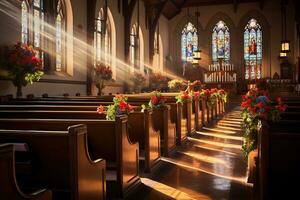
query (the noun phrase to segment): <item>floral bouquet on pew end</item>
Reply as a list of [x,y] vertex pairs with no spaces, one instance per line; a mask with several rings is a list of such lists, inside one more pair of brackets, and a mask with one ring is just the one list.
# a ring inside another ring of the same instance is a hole
[[227,103],[228,99],[228,94],[225,90],[221,89],[219,89],[218,92],[219,99],[220,97],[224,103]]
[[133,111],[133,107],[129,104],[127,102],[127,98],[121,95],[118,95],[113,98],[113,103],[112,105],[104,106],[100,105],[97,109],[97,112],[100,114],[105,114],[107,120],[115,120],[116,116],[121,115],[127,115],[131,112]]
[[246,161],[250,152],[257,148],[257,136],[259,128],[260,120],[262,119],[272,121],[276,121],[280,120],[280,114],[285,111],[287,106],[282,101],[281,97],[277,97],[275,101],[271,101],[268,95],[268,92],[264,90],[259,90],[255,88],[248,91],[246,95],[242,96],[241,110],[242,122],[242,126],[245,131],[244,136],[244,143],[242,149]]
[[165,96],[163,96],[160,92],[156,91],[155,91],[151,93],[151,97],[149,102],[148,105],[143,104],[141,107],[142,108],[142,112],[147,109],[148,110],[152,110],[161,108],[166,107],[168,107],[167,103],[166,105],[166,100],[167,100]]
[[200,93],[200,96],[205,99],[208,107],[211,107],[215,105],[217,96],[217,89],[204,89],[206,90],[202,90]]
[[176,103],[183,103],[192,102],[193,94],[192,92],[184,91],[183,92],[179,92],[181,93],[175,97],[176,101]]

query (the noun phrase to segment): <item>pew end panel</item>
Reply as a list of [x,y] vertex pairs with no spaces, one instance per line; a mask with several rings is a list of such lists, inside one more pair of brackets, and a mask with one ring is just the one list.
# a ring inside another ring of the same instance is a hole
[[151,172],[151,168],[155,166],[159,161],[161,156],[161,150],[160,152],[161,147],[160,140],[160,130],[156,131],[153,126],[152,113],[152,112],[145,111],[145,128],[148,142],[145,144],[149,147],[146,147],[148,154],[147,152],[146,161],[149,163],[146,163],[145,172]]
[[0,198],[2,199],[31,200],[51,200],[52,198],[52,194],[51,190],[41,189],[30,194],[24,194],[19,187],[19,186],[16,179],[15,168],[14,148],[13,144],[2,144],[4,145],[0,145],[0,169],[1,173],[0,184]]
[[128,118],[125,116],[117,116],[116,119],[116,126],[115,130],[116,140],[117,146],[116,144],[117,160],[117,174],[117,180],[119,180],[117,183],[118,191],[123,191],[118,196],[125,197],[132,193],[134,189],[140,185],[141,183],[139,175],[139,143],[132,143],[128,131]]
[[[78,183],[74,186],[78,194],[78,199],[93,199],[106,200],[106,179],[105,174],[106,168],[106,164],[105,160],[101,159],[93,160],[91,159],[88,151],[87,132],[87,127],[84,125],[76,125],[68,128],[68,132],[70,133],[70,157],[73,161],[70,163],[78,163],[70,169],[76,171],[72,173],[71,178],[73,179],[72,183]],[[77,146],[77,148],[73,147]]]

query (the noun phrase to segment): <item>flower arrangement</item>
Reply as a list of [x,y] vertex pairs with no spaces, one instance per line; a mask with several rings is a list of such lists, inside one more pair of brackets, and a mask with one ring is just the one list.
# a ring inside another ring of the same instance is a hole
[[19,43],[8,49],[4,56],[3,62],[1,68],[7,73],[4,73],[6,77],[12,80],[13,85],[17,87],[17,97],[22,96],[22,86],[27,86],[27,84],[33,84],[33,82],[39,81],[43,75],[42,66],[42,61],[38,58],[36,53],[32,46],[24,44]]
[[200,92],[198,91],[192,91],[192,97],[195,99],[199,99],[200,97]]
[[102,90],[103,90],[105,86],[105,82],[112,80],[112,72],[111,68],[107,66],[102,63],[97,63],[94,68],[95,74],[94,80],[95,84],[98,89],[98,95],[102,95]]
[[219,91],[218,89],[218,94],[219,98],[220,98],[226,103],[228,100],[228,94],[225,90],[221,89]]
[[151,93],[151,97],[149,102],[148,105],[144,105],[144,104],[140,107],[142,107],[142,111],[143,111],[147,109],[149,110],[158,109],[163,107],[167,107],[166,100],[167,100],[166,97],[165,97],[159,92],[155,91]]
[[171,92],[177,92],[181,91],[182,87],[183,87],[183,83],[184,83],[182,80],[174,79],[168,82],[168,87]]
[[176,101],[176,103],[184,103],[191,102],[192,100],[193,94],[192,92],[184,91],[182,92],[178,95],[175,97]]
[[135,71],[134,76],[132,76],[131,80],[133,84],[134,91],[137,92],[141,92],[142,87],[145,86],[146,80],[146,78],[140,73],[136,72]]
[[209,90],[210,89],[204,89],[206,90],[202,90],[200,93],[200,96],[206,100],[207,104],[207,106],[211,107],[211,106],[215,105],[218,95],[218,91],[217,89],[213,89]]
[[167,86],[168,78],[160,73],[152,73],[149,78],[150,86],[153,90],[164,90]]
[[131,112],[133,111],[133,107],[129,104],[127,102],[127,98],[121,95],[118,95],[113,98],[113,105],[105,106],[100,105],[97,109],[97,112],[100,114],[106,114],[106,119],[109,120],[115,120],[116,116],[119,115],[127,115]]
[[268,96],[268,92],[263,90],[259,91],[258,89],[254,88],[249,90],[246,95],[242,96],[243,101],[240,106],[241,107],[242,125],[245,131],[244,136],[244,143],[242,148],[245,159],[247,160],[249,153],[253,150],[257,148],[257,141],[258,127],[261,119],[276,121],[280,120],[280,113],[284,112],[286,108],[280,97],[276,98],[276,101],[274,102],[271,101]]

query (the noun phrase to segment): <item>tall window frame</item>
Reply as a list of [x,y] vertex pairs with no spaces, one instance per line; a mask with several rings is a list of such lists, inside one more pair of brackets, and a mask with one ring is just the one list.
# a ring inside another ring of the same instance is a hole
[[194,51],[198,50],[198,31],[195,27],[191,22],[188,22],[183,29],[181,33],[181,56],[182,62],[187,62],[192,63],[193,61],[193,55]]
[[55,71],[60,72],[65,72],[66,70],[66,38],[65,29],[66,31],[65,15],[64,8],[62,0],[58,0],[57,3],[56,9],[55,26],[55,52]]
[[94,41],[94,64],[101,63],[106,64],[104,65],[111,66],[112,64],[112,40],[111,23],[108,17],[106,17],[105,31],[104,28],[105,19],[103,9],[101,8],[95,20]]
[[24,44],[28,44],[29,42],[30,37],[29,34],[29,5],[27,1],[26,0],[22,0],[21,5],[21,42]]
[[212,62],[214,63],[218,63],[219,59],[222,59],[225,63],[229,63],[230,61],[230,31],[228,27],[224,21],[220,20],[214,27],[212,33]]
[[252,80],[261,79],[262,77],[262,69],[263,47],[263,31],[261,26],[256,19],[252,18],[253,19],[250,19],[245,27],[244,32],[244,52],[245,74],[245,79],[248,80]]
[[139,28],[135,25],[133,25],[131,29],[130,36],[130,44],[129,48],[130,52],[130,62],[131,66],[134,66],[134,68],[137,68],[137,47],[138,49],[137,42],[137,28]]
[[43,36],[44,32],[44,4],[43,0],[33,0],[33,5],[32,3],[33,11],[33,16],[32,20],[33,34],[32,32],[33,37],[32,42],[33,40],[33,46],[37,53],[37,57],[39,57],[42,61],[42,66],[44,69],[44,51],[42,50],[44,46],[44,40]]

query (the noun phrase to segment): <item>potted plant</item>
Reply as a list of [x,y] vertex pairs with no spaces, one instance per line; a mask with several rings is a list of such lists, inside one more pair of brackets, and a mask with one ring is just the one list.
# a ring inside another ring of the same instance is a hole
[[105,83],[112,80],[112,72],[111,68],[107,66],[102,63],[97,63],[94,68],[95,73],[94,80],[95,86],[96,86],[98,90],[98,95],[100,96],[104,93],[102,92],[105,87]]
[[14,86],[17,87],[17,91],[16,96],[21,98],[22,94],[22,88],[29,84],[33,84],[33,82],[39,81],[43,74],[42,67],[42,62],[36,55],[36,53],[32,46],[24,44],[19,43],[11,47],[7,48],[1,64],[2,76],[11,80]]

